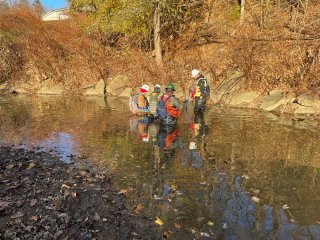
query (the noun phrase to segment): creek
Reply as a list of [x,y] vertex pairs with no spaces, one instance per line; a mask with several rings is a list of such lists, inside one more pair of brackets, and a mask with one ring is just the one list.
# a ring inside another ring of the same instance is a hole
[[127,195],[127,205],[139,214],[147,217],[154,221],[159,217],[164,225],[158,227],[159,233],[174,239],[281,239],[291,236],[295,239],[320,239],[320,186],[320,149],[320,127],[318,121],[289,116],[278,116],[272,113],[240,109],[228,109],[221,107],[213,107],[202,116],[184,112],[175,128],[161,128],[155,123],[142,118],[132,117],[129,111],[127,101],[115,98],[80,97],[32,96],[19,95],[0,97],[0,144],[29,148],[35,148],[57,155],[65,162],[79,161],[83,158],[89,159],[98,166],[107,166],[114,175],[113,185]]

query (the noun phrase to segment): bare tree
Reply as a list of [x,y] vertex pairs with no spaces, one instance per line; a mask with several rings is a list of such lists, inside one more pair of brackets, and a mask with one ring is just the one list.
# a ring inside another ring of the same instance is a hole
[[162,68],[163,66],[162,52],[161,43],[161,33],[160,35],[161,29],[161,10],[160,6],[159,1],[155,1],[154,20],[154,40],[155,56],[158,67]]
[[240,25],[242,25],[244,21],[245,13],[245,0],[241,0],[240,7]]
[[44,12],[44,8],[41,3],[40,0],[34,0],[34,1],[32,5],[33,9],[36,14],[36,15],[40,17]]

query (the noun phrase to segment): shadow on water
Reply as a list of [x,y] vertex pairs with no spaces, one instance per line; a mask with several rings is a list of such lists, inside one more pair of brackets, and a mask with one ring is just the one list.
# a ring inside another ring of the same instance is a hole
[[128,204],[132,207],[140,205],[138,212],[156,220],[157,216],[164,222],[163,226],[159,226],[159,234],[165,232],[173,239],[192,239],[196,238],[213,239],[320,239],[320,214],[318,210],[320,199],[319,177],[320,159],[318,121],[298,120],[250,110],[226,109],[214,109],[204,115],[184,114],[176,127],[161,126],[147,118],[130,117],[126,100],[95,98],[71,98],[51,97],[17,96],[0,98],[1,127],[0,132],[0,143],[21,145],[28,147],[36,147],[56,154],[66,161],[72,160],[73,156],[86,157],[99,164],[107,165],[116,172],[115,185],[120,189],[134,189],[128,195]]

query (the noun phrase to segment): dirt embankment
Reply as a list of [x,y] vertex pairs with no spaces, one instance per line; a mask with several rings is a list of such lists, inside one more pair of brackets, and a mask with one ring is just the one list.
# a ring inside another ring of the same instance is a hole
[[157,239],[152,222],[132,212],[124,205],[124,195],[112,189],[111,176],[104,172],[94,172],[89,165],[76,166],[72,164],[68,165],[48,154],[1,146],[0,152],[0,239]]

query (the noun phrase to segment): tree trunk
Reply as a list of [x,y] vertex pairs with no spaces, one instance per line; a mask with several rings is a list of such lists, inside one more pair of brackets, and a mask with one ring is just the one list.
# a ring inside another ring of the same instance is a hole
[[245,11],[245,0],[241,0],[240,13],[240,25],[242,25],[244,21]]
[[156,1],[154,16],[154,40],[155,56],[158,67],[162,68],[163,66],[162,51],[161,47],[160,28],[161,28],[160,23],[160,13],[161,13],[160,9],[160,5],[158,1]]

